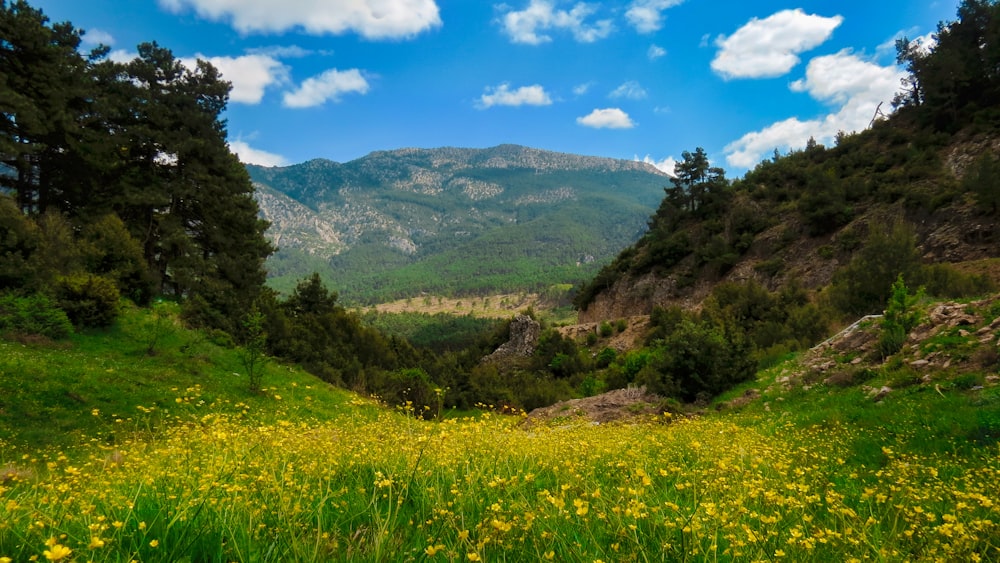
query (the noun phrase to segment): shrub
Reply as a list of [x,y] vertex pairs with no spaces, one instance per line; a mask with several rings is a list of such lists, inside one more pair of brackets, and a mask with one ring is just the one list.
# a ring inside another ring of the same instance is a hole
[[57,278],[55,284],[55,294],[60,307],[64,310],[75,327],[103,327],[110,326],[118,316],[118,308],[120,296],[117,286],[113,281],[103,277],[89,274],[76,274]]
[[921,266],[916,244],[916,236],[910,224],[899,221],[889,229],[873,224],[868,240],[865,245],[844,268],[836,272],[829,289],[831,305],[842,312],[851,315],[872,314],[884,308],[893,283],[900,274],[907,279],[918,278]]
[[645,385],[651,392],[666,396],[675,396],[687,401],[692,401],[700,397],[716,395],[734,385],[751,378],[757,369],[751,354],[751,348],[741,334],[725,330],[705,322],[695,322],[685,318],[655,352],[650,362],[637,374],[636,382]]
[[600,368],[605,368],[615,361],[617,357],[617,353],[615,349],[609,347],[605,347],[596,355],[597,366]]
[[877,347],[883,358],[890,356],[900,350],[905,342],[908,333],[918,324],[921,314],[914,306],[923,294],[921,290],[914,296],[909,295],[901,274],[892,286],[892,292],[881,324],[882,328]]
[[613,326],[609,322],[605,321],[600,324],[599,330],[600,336],[606,338],[612,336],[614,331]]
[[1,294],[0,299],[0,334],[39,335],[54,339],[63,339],[73,332],[72,324],[64,311],[60,309],[47,297],[41,294],[36,294],[24,297],[20,297],[12,294]]

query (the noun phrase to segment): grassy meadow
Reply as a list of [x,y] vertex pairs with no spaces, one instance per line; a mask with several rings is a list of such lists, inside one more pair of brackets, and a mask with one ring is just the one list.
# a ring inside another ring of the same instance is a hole
[[631,424],[594,424],[568,419],[544,422],[490,413],[428,421],[333,388],[289,366],[269,364],[263,394],[249,394],[236,351],[198,333],[182,330],[162,308],[159,312],[132,311],[112,330],[75,336],[69,344],[0,341],[0,561],[807,561],[999,561],[1000,551],[1000,387],[909,386],[876,403],[858,388],[787,390],[775,384],[783,366],[760,373],[757,381],[729,394],[732,399],[750,386],[763,390],[763,397],[742,408],[687,417],[663,415]]

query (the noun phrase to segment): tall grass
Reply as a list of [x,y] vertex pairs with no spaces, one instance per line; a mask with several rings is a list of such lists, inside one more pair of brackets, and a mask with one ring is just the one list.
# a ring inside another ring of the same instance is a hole
[[[430,423],[329,387],[290,366],[273,365],[260,393],[250,393],[237,351],[213,344],[210,337],[185,331],[163,316],[131,311],[112,329],[78,335],[68,344],[23,344],[0,341],[0,563],[27,561],[538,561],[1000,561],[1000,387],[945,382],[934,386],[910,385],[875,404],[860,387],[781,386],[782,365],[759,374],[760,399],[735,412],[675,420],[667,415],[633,424],[551,424],[492,414]],[[898,375],[886,365],[868,383],[878,385]]]
[[[1000,556],[1000,456],[995,445],[970,456],[911,454],[892,436],[881,436],[877,464],[850,462],[851,448],[865,432],[840,422],[808,427],[747,415],[735,421],[713,418],[631,425],[528,426],[511,417],[485,417],[429,423],[386,411],[375,417],[342,417],[333,421],[306,420],[286,413],[273,423],[258,423],[251,408],[233,415],[206,407],[203,415],[111,447],[95,440],[69,456],[54,450],[10,458],[0,491],[0,556],[16,561],[55,559],[87,561],[212,561],[449,560],[453,561],[770,560],[997,560]],[[178,395],[180,402],[200,402],[196,390]]]

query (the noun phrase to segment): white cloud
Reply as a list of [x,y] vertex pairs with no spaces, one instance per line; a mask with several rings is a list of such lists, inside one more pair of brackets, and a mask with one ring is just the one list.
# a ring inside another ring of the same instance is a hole
[[580,84],[576,86],[572,90],[575,95],[580,96],[586,94],[593,85],[593,82],[588,82],[586,83]]
[[293,29],[301,29],[310,34],[340,34],[353,31],[368,39],[392,39],[409,37],[441,25],[439,10],[435,0],[288,0],[278,3],[273,0],[159,0],[160,5],[175,13],[189,8],[205,19],[228,22],[240,33],[278,33]]
[[577,3],[569,11],[556,9],[553,0],[531,0],[527,8],[523,10],[510,10],[502,16],[501,21],[504,30],[510,37],[513,42],[534,45],[550,42],[553,38],[544,32],[558,30],[570,31],[578,42],[588,43],[607,37],[613,29],[612,20],[605,19],[588,24],[585,20],[595,12],[595,8],[585,3]]
[[486,109],[496,105],[507,106],[513,106],[532,105],[536,106],[551,105],[552,101],[549,95],[541,85],[523,86],[511,91],[509,84],[503,83],[494,88],[486,88],[486,92],[481,96],[476,105],[481,109]]
[[586,116],[577,118],[577,123],[588,127],[597,128],[628,129],[632,128],[636,125],[625,112],[618,108],[606,108],[604,109],[594,109],[591,113]]
[[82,38],[82,44],[95,46],[100,45],[112,46],[115,42],[114,37],[109,33],[96,28],[90,28],[92,29],[86,30]]
[[286,166],[290,162],[283,156],[250,147],[249,144],[241,140],[235,140],[228,143],[231,151],[237,155],[243,164],[253,164],[263,166]]
[[827,115],[804,121],[794,116],[757,131],[750,132],[725,147],[727,165],[749,169],[776,149],[785,150],[803,147],[810,137],[823,144],[831,144],[839,131],[850,132],[862,130],[868,126],[880,102],[889,102],[898,90],[905,73],[896,66],[882,66],[861,58],[847,50],[835,54],[813,58],[808,65],[805,78],[793,82],[790,87],[794,91],[807,93],[812,97],[833,107],[835,111]]
[[652,33],[662,28],[664,16],[663,11],[674,6],[681,4],[684,0],[634,0],[630,5],[625,15],[629,23],[640,33]]
[[235,103],[241,103],[255,105],[261,102],[266,88],[271,85],[285,83],[288,79],[288,67],[272,57],[258,54],[245,55],[237,57],[207,57],[199,54],[194,58],[180,58],[181,62],[190,69],[196,68],[196,60],[201,59],[213,65],[220,73],[223,79],[232,83],[232,89],[230,96],[230,100]]
[[638,100],[645,99],[648,95],[645,89],[636,81],[627,81],[609,93],[609,97],[615,99],[623,98],[633,100]]
[[333,51],[316,51],[303,48],[296,45],[281,46],[279,45],[250,48],[245,51],[249,54],[262,55],[280,59],[283,58],[300,58],[316,54],[325,55],[331,55]]
[[677,163],[673,156],[668,156],[661,160],[657,161],[647,154],[640,160],[636,154],[635,159],[636,161],[640,161],[653,166],[671,176],[675,176],[674,170]]
[[826,17],[805,14],[801,9],[780,11],[762,20],[754,18],[728,37],[720,36],[715,43],[719,49],[711,64],[712,69],[725,78],[755,78],[780,76],[790,71],[799,61],[798,54],[816,47],[826,41],[843,20],[842,16]]
[[138,53],[135,51],[130,51],[123,49],[114,49],[108,55],[108,59],[117,63],[126,63],[131,61],[138,57]]
[[342,94],[351,93],[365,94],[370,90],[370,85],[358,69],[351,69],[344,71],[336,69],[330,69],[319,75],[306,79],[296,90],[284,93],[283,106],[291,108],[305,108],[317,106],[329,101],[337,102]]
[[653,44],[649,48],[647,52],[647,57],[651,60],[655,60],[660,58],[666,55],[667,51],[663,48],[657,45]]

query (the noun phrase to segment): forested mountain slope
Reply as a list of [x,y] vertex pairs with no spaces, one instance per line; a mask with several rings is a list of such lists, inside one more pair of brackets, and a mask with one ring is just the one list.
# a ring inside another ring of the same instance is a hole
[[597,267],[639,237],[646,219],[660,200],[669,177],[647,163],[563,154],[511,145],[485,149],[407,149],[377,152],[344,164],[319,159],[285,168],[247,167],[256,185],[263,214],[272,224],[267,234],[280,250],[269,264],[273,284],[280,288],[316,269],[349,301],[376,301],[426,293],[479,293],[536,288],[563,282],[577,283],[594,275]]

